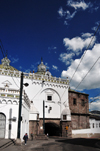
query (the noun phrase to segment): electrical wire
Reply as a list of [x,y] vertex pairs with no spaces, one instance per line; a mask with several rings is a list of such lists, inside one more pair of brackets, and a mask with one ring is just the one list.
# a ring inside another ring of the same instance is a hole
[[99,24],[94,34],[91,39],[90,43],[89,44],[84,52],[84,53],[81,58],[79,63],[76,69],[69,82],[71,83],[72,80],[74,76],[80,65],[85,55],[91,44],[98,30],[100,26],[100,24]]
[[95,98],[90,102],[88,103],[92,103],[97,99],[94,97],[98,97],[99,94],[100,96],[100,93],[99,93],[93,97]]
[[[5,54],[4,56],[5,51],[3,45],[2,46],[2,41],[0,39],[0,48],[4,59],[5,58]],[[2,50],[2,48],[3,48],[3,49]]]
[[92,69],[97,62],[100,58],[100,55],[97,60],[95,62],[90,69],[86,74],[79,84],[77,86],[75,89],[75,91],[86,77],[88,74]]
[[[5,51],[1,40],[0,41],[0,46],[3,57],[5,58],[5,54],[4,56],[5,53],[7,55]],[[11,76],[14,82],[18,88],[19,88],[19,87],[12,76]]]
[[31,100],[33,100],[36,96],[42,89],[42,87],[38,92]]
[[17,84],[12,76],[11,76],[15,84],[18,88],[20,88]]

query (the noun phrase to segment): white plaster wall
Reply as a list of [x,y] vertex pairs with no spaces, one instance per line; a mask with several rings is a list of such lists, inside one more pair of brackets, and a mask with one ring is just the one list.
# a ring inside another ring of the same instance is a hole
[[[95,134],[96,133],[100,133],[100,120],[90,119],[89,120],[91,131],[91,133]],[[93,122],[94,124],[94,129],[93,126]]]
[[[6,118],[6,123],[5,138],[8,138],[9,134],[9,110],[12,109],[12,118],[15,117],[16,117],[16,121],[12,121],[11,124],[12,125],[11,130],[11,138],[15,138],[16,140],[17,136],[18,118],[19,105],[17,104],[13,104],[13,103],[11,104],[0,104],[0,112],[5,114]],[[19,90],[20,88],[20,78],[13,77],[13,78],[9,76],[4,75],[0,75],[0,87],[4,88],[4,82],[7,81],[10,83],[9,88],[13,90]],[[24,117],[24,121],[22,122],[21,123],[21,138],[22,140],[23,136],[26,132],[29,133],[29,108],[26,106],[28,105],[23,102],[24,106],[22,106],[22,116]],[[11,99],[9,98],[3,97],[5,98],[1,97],[0,100],[1,100],[5,99],[6,101],[11,100],[13,102],[15,99],[18,103],[19,102],[19,98],[17,101],[16,98]],[[9,93],[7,92],[1,92],[4,93]],[[15,94],[17,93],[13,93],[11,94]]]
[[[29,83],[29,87],[25,88],[25,90],[28,95],[30,100],[32,100],[36,108],[38,109],[39,113],[39,117],[42,118],[43,118],[43,100],[46,101],[47,101],[47,94],[52,93],[53,91],[52,100],[52,101],[45,102],[45,105],[48,106],[48,108],[45,108],[45,117],[48,118],[59,118],[61,117],[61,113],[65,107],[65,103],[69,108],[68,95],[68,87],[70,87],[65,85],[65,88],[63,84],[55,84],[46,82],[43,84],[42,85],[42,81],[26,79],[24,79],[24,81]],[[52,110],[49,111],[49,107],[51,107],[52,107]],[[49,92],[50,90],[51,92],[51,93]]]
[[[89,137],[89,134],[100,134],[100,130],[99,123],[100,125],[100,120],[90,119],[89,122],[90,124],[90,128],[88,129],[84,129],[72,130],[72,134],[76,135],[77,134],[88,134]],[[93,126],[93,122],[94,124],[94,129]]]
[[29,136],[29,109],[25,104],[23,101],[24,105],[22,105],[22,116],[21,129],[21,138],[23,141],[23,136],[24,136],[26,132]]
[[79,129],[75,130],[72,130],[72,134],[76,135],[77,134],[87,134],[91,133],[91,129]]
[[[4,87],[3,81],[4,83],[6,80],[10,82],[12,84],[8,86],[13,89],[19,90],[20,86],[20,78],[14,77],[12,78],[11,76],[1,75],[0,76],[0,87]],[[16,84],[17,84],[17,85],[16,86]]]
[[33,113],[30,113],[29,116],[29,120],[37,120],[37,114]]
[[[48,108],[45,109],[45,114],[46,118],[61,118],[61,113],[65,108],[65,106],[69,107],[68,96],[68,89],[69,85],[67,85],[56,83],[50,82],[46,82],[43,84],[42,85],[42,81],[35,80],[29,79],[24,78],[23,83],[27,83],[26,82],[30,85],[27,87],[24,86],[23,88],[27,94],[30,100],[32,100],[36,108],[38,109],[39,113],[39,117],[42,118],[43,118],[43,100],[46,101],[46,94],[45,91],[48,91],[49,89],[54,92],[53,96],[53,100],[51,101],[54,103],[48,102],[48,103],[46,102],[46,106],[47,104]],[[1,75],[1,77],[2,81],[1,80],[0,79],[2,88],[3,86],[2,82],[4,82],[4,81],[8,80],[12,85],[10,85],[10,88],[19,89],[20,87],[20,78],[16,77],[5,76]],[[49,107],[53,107],[51,108],[53,109],[49,111]],[[15,83],[17,83],[18,87],[17,87]]]
[[[15,117],[18,119],[18,105],[6,104],[0,104],[0,112],[4,114],[5,114],[6,118],[6,127],[5,134],[5,138],[8,138],[9,134],[9,113],[11,108],[12,110],[12,118]],[[17,136],[17,119],[14,123],[14,121],[11,122],[12,127],[11,128],[11,138],[16,138]]]

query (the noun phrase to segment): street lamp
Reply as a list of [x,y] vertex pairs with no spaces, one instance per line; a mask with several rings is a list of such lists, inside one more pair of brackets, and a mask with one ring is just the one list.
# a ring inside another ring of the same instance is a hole
[[22,71],[21,76],[20,88],[20,92],[19,103],[19,111],[18,124],[18,128],[17,135],[17,139],[20,139],[20,130],[22,117],[21,116],[22,102],[22,97],[23,85],[27,86],[26,87],[30,84],[27,83],[23,84],[23,73]]

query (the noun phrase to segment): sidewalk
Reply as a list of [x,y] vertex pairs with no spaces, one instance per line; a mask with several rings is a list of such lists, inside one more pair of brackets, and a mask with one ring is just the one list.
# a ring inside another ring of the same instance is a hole
[[5,147],[2,148],[2,146],[3,146],[7,145],[5,144],[12,141],[8,139],[9,140],[0,140],[0,151],[22,151],[26,150],[30,151],[35,149],[33,148],[41,148],[43,144],[46,144],[55,142],[55,139],[42,140],[38,140],[34,139],[33,141],[29,140],[27,141],[27,145],[23,144],[25,143],[23,141],[21,145],[12,144],[9,146],[5,148]]
[[[57,138],[57,136],[54,140],[54,138],[50,138],[47,140],[38,140],[34,139],[33,141],[29,140],[27,141],[27,145],[24,144],[24,141],[20,146],[15,144],[14,146],[14,142],[13,144],[12,141],[8,139],[9,140],[5,139],[2,140],[0,139],[0,151],[26,151],[24,150],[32,151],[36,150],[36,148],[40,149],[44,146],[41,145],[46,144],[54,143],[56,139],[57,140],[61,140],[66,139],[68,138]],[[100,148],[100,139],[99,138],[95,138],[98,139],[97,143],[95,145]],[[1,148],[1,146],[2,146],[6,144],[9,144],[11,145],[6,147],[8,148]],[[92,137],[91,139],[93,139]],[[11,142],[12,144],[10,144]]]

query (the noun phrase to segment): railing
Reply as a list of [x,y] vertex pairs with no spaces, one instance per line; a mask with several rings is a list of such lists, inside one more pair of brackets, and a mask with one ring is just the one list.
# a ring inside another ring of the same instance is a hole
[[[69,82],[68,78],[64,79],[63,79],[59,77],[60,78],[55,77],[51,77],[53,76],[49,77],[46,75],[42,75],[34,73],[24,73],[24,78],[34,80],[39,80],[44,81],[42,80],[49,82],[57,83],[64,84],[69,84]],[[0,69],[0,74],[3,75],[11,76],[16,77],[20,77],[21,75],[21,71],[14,71],[2,69]]]

